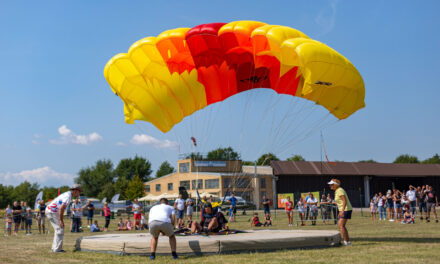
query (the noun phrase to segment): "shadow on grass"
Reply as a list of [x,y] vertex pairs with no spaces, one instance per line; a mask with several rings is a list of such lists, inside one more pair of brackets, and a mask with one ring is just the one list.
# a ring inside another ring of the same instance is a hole
[[440,238],[424,238],[404,237],[355,237],[357,238],[352,238],[352,241],[371,242],[397,242],[416,243],[440,243]]

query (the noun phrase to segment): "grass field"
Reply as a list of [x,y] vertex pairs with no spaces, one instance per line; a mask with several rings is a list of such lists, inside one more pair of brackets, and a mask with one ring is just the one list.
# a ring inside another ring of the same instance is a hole
[[[283,250],[272,252],[265,252],[202,256],[180,256],[178,262],[183,263],[309,263],[404,263],[440,263],[440,224],[433,222],[429,223],[416,221],[416,224],[404,225],[399,223],[384,221],[372,222],[369,217],[362,217],[360,212],[354,212],[353,219],[347,223],[353,246],[345,247],[340,246],[331,248],[299,250]],[[120,256],[100,253],[78,252],[73,252],[74,244],[78,237],[92,235],[88,230],[82,233],[71,233],[66,230],[64,244],[65,253],[49,253],[53,237],[53,231],[48,235],[39,235],[34,231],[34,235],[26,236],[22,230],[18,237],[1,237],[0,250],[0,263],[83,263],[147,263],[147,257],[135,256]],[[277,229],[289,229],[286,216],[279,211],[272,228]],[[238,216],[237,222],[231,224],[231,228],[238,229],[250,229],[249,216]],[[337,230],[337,226],[318,223],[318,226],[289,227],[293,229],[322,229]],[[174,262],[170,256],[158,256],[154,263],[165,263]],[[111,231],[116,228],[116,220],[111,221]],[[104,222],[103,217],[98,217],[101,226]],[[4,228],[4,222],[0,219],[0,223]],[[35,220],[32,227],[36,228]],[[65,225],[71,225],[68,220]]]

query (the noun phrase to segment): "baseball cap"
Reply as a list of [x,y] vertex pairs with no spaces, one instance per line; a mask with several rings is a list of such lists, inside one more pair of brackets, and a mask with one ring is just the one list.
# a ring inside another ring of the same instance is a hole
[[71,190],[75,190],[76,189],[81,190],[81,185],[79,184],[75,184],[69,189]]

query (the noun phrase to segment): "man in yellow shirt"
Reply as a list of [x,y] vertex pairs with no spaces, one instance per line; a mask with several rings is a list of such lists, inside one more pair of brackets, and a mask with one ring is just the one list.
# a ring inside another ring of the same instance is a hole
[[348,232],[345,226],[348,219],[351,219],[352,207],[347,195],[344,189],[340,187],[341,183],[338,179],[332,179],[329,183],[331,190],[335,190],[335,201],[338,207],[339,213],[339,217],[338,226],[340,230],[342,236],[344,240],[343,244],[347,246],[351,244],[349,237]]

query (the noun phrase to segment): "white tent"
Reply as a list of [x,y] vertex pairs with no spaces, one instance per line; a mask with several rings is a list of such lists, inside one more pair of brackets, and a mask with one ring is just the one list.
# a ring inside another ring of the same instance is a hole
[[143,197],[137,200],[140,201],[152,201],[159,200],[156,198],[158,197],[152,194],[148,194],[148,195]]
[[164,193],[162,194],[158,196],[157,195],[157,200],[162,199],[160,198],[173,199],[178,198],[178,194],[172,194]]

